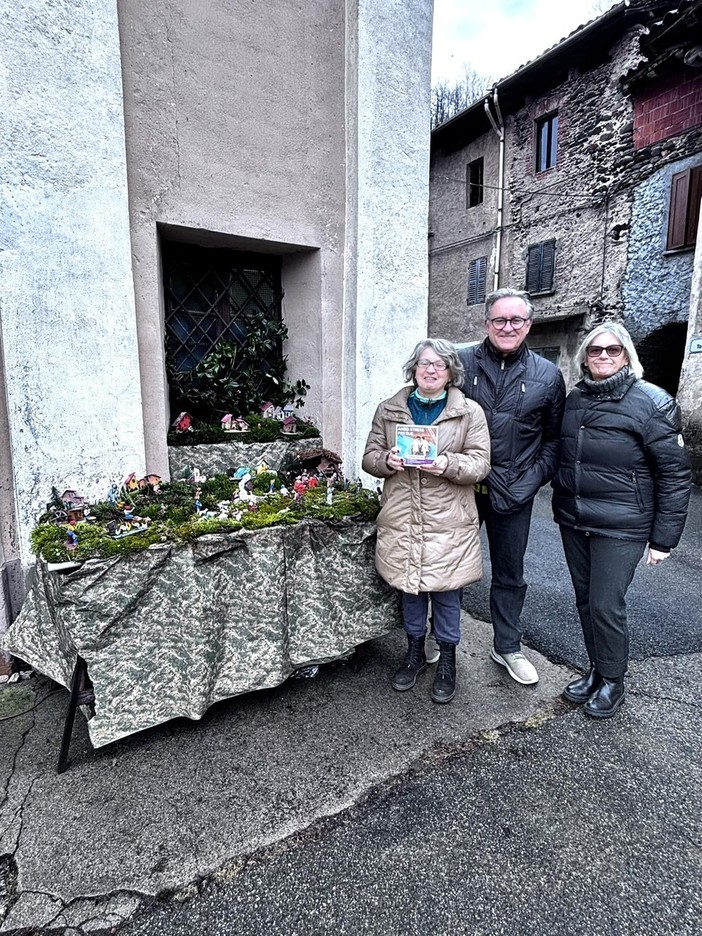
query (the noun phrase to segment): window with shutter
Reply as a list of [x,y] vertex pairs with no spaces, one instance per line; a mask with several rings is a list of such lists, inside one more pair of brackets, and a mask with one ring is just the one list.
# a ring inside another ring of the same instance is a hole
[[674,174],[672,179],[670,200],[666,249],[671,250],[679,250],[691,248],[695,246],[700,209],[700,200],[702,196],[702,165]]
[[480,303],[485,300],[486,292],[487,264],[487,257],[480,257],[471,261],[469,266],[468,283],[467,304],[471,305]]
[[554,292],[555,259],[556,239],[552,239],[529,245],[527,252],[526,279],[525,289],[531,295]]

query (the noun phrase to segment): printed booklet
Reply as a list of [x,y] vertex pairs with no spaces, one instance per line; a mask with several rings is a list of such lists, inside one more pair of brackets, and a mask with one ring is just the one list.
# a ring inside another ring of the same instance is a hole
[[399,456],[403,459],[406,466],[413,467],[429,465],[436,459],[438,452],[438,427],[434,426],[408,425],[398,425],[396,431],[396,445],[399,449]]

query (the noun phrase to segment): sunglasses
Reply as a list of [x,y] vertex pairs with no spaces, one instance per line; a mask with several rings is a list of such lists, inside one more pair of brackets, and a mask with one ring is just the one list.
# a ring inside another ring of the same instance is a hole
[[587,347],[587,357],[599,357],[604,352],[608,357],[613,358],[620,356],[623,350],[623,346],[618,344],[605,346],[591,345]]

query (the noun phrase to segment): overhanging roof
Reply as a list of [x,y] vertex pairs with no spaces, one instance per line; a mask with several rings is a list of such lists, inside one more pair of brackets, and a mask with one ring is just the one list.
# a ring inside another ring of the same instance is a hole
[[[624,0],[596,19],[582,26],[538,57],[495,84],[501,110],[504,115],[514,112],[524,105],[526,97],[544,93],[566,80],[571,67],[591,68],[605,61],[610,48],[632,25],[649,23],[664,11],[674,8],[670,0]],[[460,148],[489,130],[491,126],[484,108],[486,97],[492,97],[492,92],[438,127],[431,134],[432,151],[450,152]]]

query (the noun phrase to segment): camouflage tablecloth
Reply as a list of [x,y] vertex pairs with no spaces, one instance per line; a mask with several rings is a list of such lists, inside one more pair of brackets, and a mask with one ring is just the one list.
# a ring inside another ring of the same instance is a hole
[[337,659],[361,643],[389,631],[400,622],[398,595],[381,580],[374,568],[375,525],[351,521],[327,522],[311,520],[287,527],[204,536],[187,545],[161,544],[127,557],[89,561],[68,572],[53,571],[41,560],[21,613],[3,641],[10,652],[63,685],[69,686],[77,653],[86,660],[95,695],[95,714],[88,722],[90,738],[96,747],[179,716],[199,719],[213,703],[238,694],[277,685],[302,666]]

